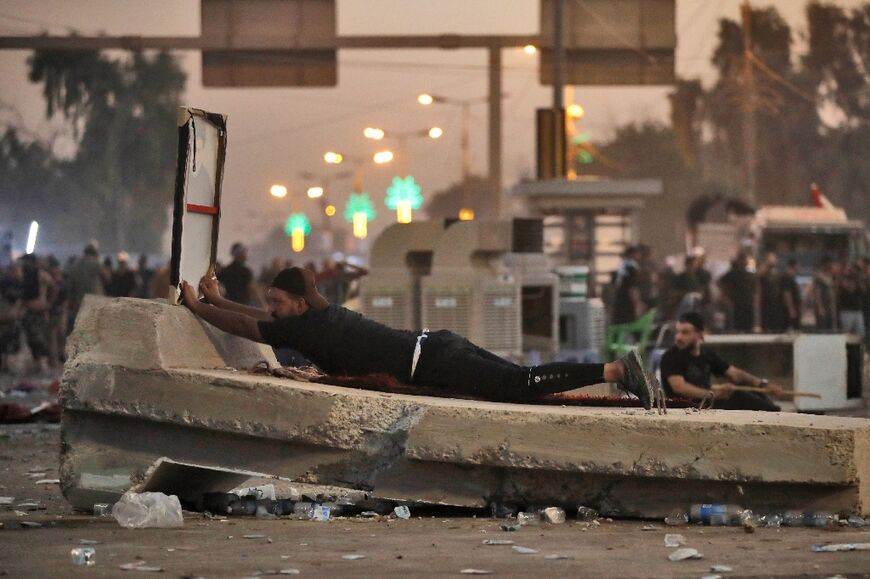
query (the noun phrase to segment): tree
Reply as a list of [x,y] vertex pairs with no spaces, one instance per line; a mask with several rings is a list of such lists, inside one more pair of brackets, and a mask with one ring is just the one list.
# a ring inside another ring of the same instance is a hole
[[[424,210],[430,219],[437,219],[458,218],[459,211],[463,205],[463,182],[457,182],[442,190],[435,192],[424,206]],[[470,205],[475,214],[475,219],[485,219],[491,217],[491,211],[489,193],[490,192],[488,179],[472,175],[468,180],[469,197],[471,201]]]
[[90,51],[36,51],[29,61],[31,82],[42,83],[48,119],[59,115],[72,125],[79,139],[76,156],[64,169],[66,179],[76,185],[76,199],[69,209],[86,227],[85,237],[69,240],[79,242],[92,238],[102,241],[105,249],[157,252],[166,223],[167,210],[172,198],[176,150],[175,116],[186,78],[175,58],[164,51],[149,57],[138,51],[121,60],[111,60],[101,53]]

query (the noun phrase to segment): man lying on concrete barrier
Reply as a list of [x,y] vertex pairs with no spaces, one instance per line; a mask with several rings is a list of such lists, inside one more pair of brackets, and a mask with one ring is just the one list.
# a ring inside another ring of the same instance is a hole
[[[703,344],[705,324],[702,316],[694,311],[680,315],[676,325],[675,345],[665,352],[661,361],[661,380],[668,395],[675,395],[685,398],[710,401],[715,408],[735,410],[739,409],[746,410],[779,411],[779,407],[766,394],[777,396],[782,394],[782,387],[768,382],[726,362],[713,350]],[[711,385],[711,374],[727,378],[731,383]],[[735,390],[735,385],[744,385],[763,389],[764,392]]]
[[195,314],[223,331],[276,347],[288,347],[300,351],[327,373],[335,375],[361,375],[385,373],[404,383],[440,388],[495,401],[528,401],[544,395],[609,381],[638,397],[647,410],[655,403],[659,409],[664,409],[664,396],[660,386],[645,375],[638,356],[632,353],[615,362],[603,364],[552,363],[531,367],[517,365],[476,346],[463,337],[446,330],[415,332],[390,328],[343,307],[329,303],[316,289],[313,271],[295,267],[282,270],[277,274],[267,291],[268,311],[236,303],[222,297],[216,281],[205,276],[200,282],[201,291],[208,303],[198,301],[194,288],[184,281],[182,289],[184,304]]

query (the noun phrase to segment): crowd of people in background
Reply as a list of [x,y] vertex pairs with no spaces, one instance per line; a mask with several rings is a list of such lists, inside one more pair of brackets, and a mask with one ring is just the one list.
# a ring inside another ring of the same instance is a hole
[[[16,370],[22,373],[46,377],[57,376],[64,362],[66,338],[71,331],[85,295],[92,294],[115,297],[165,298],[169,292],[170,274],[168,262],[155,269],[150,266],[146,255],[141,255],[133,265],[127,252],[102,256],[97,243],[88,243],[80,256],[71,257],[64,265],[53,255],[26,254],[0,268],[0,372],[10,371],[12,357],[25,357],[27,362]],[[265,294],[275,275],[282,269],[294,265],[293,260],[276,257],[255,276],[248,264],[248,250],[242,243],[236,243],[231,247],[229,264],[216,263],[215,273],[229,299],[254,306],[265,306]],[[365,268],[326,258],[319,267],[312,261],[304,266],[316,272],[318,288],[333,303],[342,303],[354,297],[358,290],[357,279],[368,273]]]
[[[627,323],[637,319],[655,307],[657,323],[675,320],[682,314],[693,310],[703,315],[710,330],[717,332],[757,332],[778,333],[793,330],[853,333],[867,338],[870,319],[870,261],[862,257],[853,262],[827,257],[821,261],[809,284],[798,284],[798,265],[792,259],[782,264],[772,252],[755,262],[747,252],[736,255],[725,273],[714,279],[706,264],[706,254],[698,248],[687,255],[679,268],[671,257],[660,267],[650,247],[641,245],[627,248],[613,277],[610,299],[610,323]],[[29,374],[56,374],[64,361],[65,342],[86,294],[143,298],[166,297],[170,282],[169,263],[153,269],[144,254],[133,265],[127,252],[101,257],[97,244],[93,243],[63,265],[53,256],[24,255],[0,269],[0,371],[8,370],[8,359],[22,351],[25,344],[30,353]],[[279,270],[295,265],[292,260],[276,256],[255,275],[248,263],[248,248],[237,242],[230,249],[230,261],[224,266],[218,261],[215,272],[229,300],[265,308],[267,289]],[[369,272],[363,267],[327,258],[319,265],[310,261],[303,266],[315,272],[319,290],[331,303],[342,304],[358,295],[358,279]]]
[[801,284],[798,263],[792,258],[781,263],[775,253],[767,253],[755,264],[751,254],[741,252],[734,257],[728,270],[716,279],[707,268],[705,252],[698,247],[686,255],[679,269],[671,258],[661,267],[655,262],[652,250],[647,246],[640,245],[627,248],[612,280],[609,317],[612,323],[627,323],[638,319],[654,307],[659,323],[675,320],[682,314],[691,311],[702,313],[708,327],[717,332],[749,333],[754,332],[777,333],[793,331],[841,332],[855,334],[867,339],[870,319],[870,260],[863,257],[850,261],[824,257],[808,283]]

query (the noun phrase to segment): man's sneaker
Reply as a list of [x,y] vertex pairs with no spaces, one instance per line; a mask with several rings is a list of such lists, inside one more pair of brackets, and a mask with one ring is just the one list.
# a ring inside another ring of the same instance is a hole
[[659,402],[658,398],[655,394],[655,389],[648,379],[642,368],[642,364],[638,355],[634,350],[617,360],[623,365],[623,379],[617,384],[620,388],[636,396],[647,410],[651,409],[653,400]]

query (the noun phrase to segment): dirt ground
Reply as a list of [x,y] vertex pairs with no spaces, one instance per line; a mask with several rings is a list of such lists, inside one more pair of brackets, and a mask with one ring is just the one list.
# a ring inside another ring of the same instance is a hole
[[[124,530],[112,519],[74,513],[56,484],[36,485],[37,480],[57,478],[60,430],[57,424],[29,424],[25,425],[0,425],[0,496],[15,498],[10,506],[0,506],[0,575],[15,577],[110,577],[148,574],[166,577],[248,577],[297,569],[300,575],[328,577],[389,577],[431,575],[459,575],[464,568],[490,571],[492,575],[510,577],[550,576],[611,577],[712,577],[711,565],[727,565],[732,571],[718,573],[723,577],[870,577],[870,551],[814,553],[813,544],[844,543],[870,543],[870,526],[860,529],[760,528],[750,535],[739,528],[686,526],[669,528],[660,521],[600,520],[600,526],[569,520],[566,524],[523,527],[513,533],[500,530],[501,520],[450,515],[389,521],[339,517],[325,523],[285,519],[261,520],[253,518],[209,519],[195,513],[185,513],[184,529]],[[664,546],[665,533],[681,533],[687,546],[701,551],[703,559],[672,562],[666,558],[673,550]],[[95,566],[73,566],[69,551],[82,545],[81,540],[97,541]],[[510,545],[483,545],[484,539],[505,539],[539,551],[530,555],[513,552]],[[120,564],[141,563],[162,568],[162,573],[122,571]],[[33,406],[55,395],[35,391],[22,400],[7,400]],[[0,374],[0,392],[17,381],[7,374]],[[842,414],[870,417],[870,407]],[[342,559],[351,553],[365,556],[355,560]],[[17,507],[23,503],[37,503],[37,507]],[[546,555],[562,555],[563,559],[547,559]],[[27,522],[41,524],[37,527],[23,525]]]
[[[428,575],[459,575],[462,569],[487,570],[498,576],[699,577],[710,574],[711,565],[726,565],[734,569],[723,577],[771,576],[870,577],[870,551],[813,553],[812,544],[870,542],[870,529],[760,529],[749,535],[740,528],[668,527],[657,521],[601,521],[600,527],[569,520],[566,524],[523,527],[514,533],[500,530],[500,521],[487,518],[426,517],[407,520],[375,521],[353,518],[319,522],[242,518],[220,521],[186,513],[184,529],[126,530],[112,519],[74,514],[54,484],[36,485],[37,479],[56,478],[60,433],[57,425],[0,426],[0,495],[16,497],[12,507],[0,507],[0,573],[12,577],[103,577],[147,574],[119,570],[121,564],[141,562],[162,567],[167,577],[249,577],[260,573],[294,569],[307,576],[336,577],[354,576],[385,577]],[[704,559],[669,562],[663,540],[666,532],[682,533],[688,546],[700,550]],[[79,546],[82,539],[96,541],[96,566],[73,566],[70,560],[70,550]],[[483,539],[510,539],[517,545],[538,550],[536,554],[518,554],[508,546],[484,546]],[[37,501],[40,510],[16,509],[15,505]],[[21,525],[26,520],[43,524],[35,529]],[[341,558],[350,553],[365,556],[355,561]],[[551,554],[565,555],[566,559],[546,559]],[[642,530],[652,523],[657,529]]]

